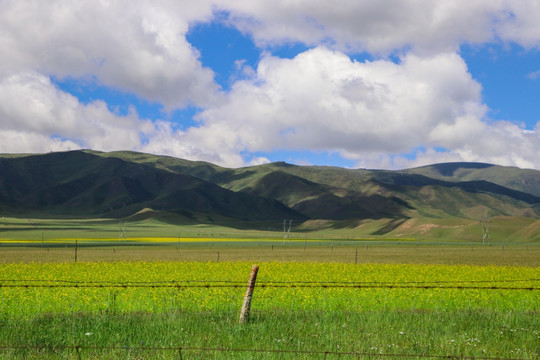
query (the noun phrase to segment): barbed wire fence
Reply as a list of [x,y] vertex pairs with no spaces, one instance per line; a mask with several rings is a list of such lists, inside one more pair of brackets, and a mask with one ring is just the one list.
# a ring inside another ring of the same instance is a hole
[[[88,352],[104,352],[108,351],[171,352],[175,353],[179,359],[193,352],[236,354],[265,354],[298,355],[332,357],[404,358],[431,359],[507,360],[527,360],[525,359],[498,357],[484,357],[457,355],[446,355],[382,353],[347,351],[299,350],[252,348],[196,347],[183,346],[173,347],[116,346],[88,346],[75,344],[71,345],[0,345],[0,351],[16,350],[53,351],[70,351],[75,353],[76,358],[82,360]],[[304,288],[317,289],[395,289],[422,289],[427,290],[436,289],[498,291],[540,291],[540,285],[529,285],[540,281],[537,277],[525,279],[511,279],[452,281],[406,281],[396,282],[342,281],[328,281],[324,282],[310,281],[278,281],[266,280],[260,281],[256,284],[257,288],[300,289]],[[173,289],[194,288],[242,288],[246,286],[245,282],[227,279],[197,280],[141,281],[132,280],[122,281],[91,281],[56,279],[11,279],[5,278],[0,280],[0,289],[21,288],[75,288],[169,288]],[[525,284],[519,287],[514,284]]]
[[325,357],[330,356],[338,357],[403,358],[434,359],[465,360],[526,360],[528,359],[500,357],[483,357],[459,355],[440,355],[418,354],[392,353],[380,353],[349,351],[295,350],[252,348],[232,348],[210,347],[148,347],[126,346],[93,346],[67,345],[49,346],[39,345],[31,346],[27,345],[15,346],[0,346],[0,350],[35,350],[39,351],[46,350],[52,351],[57,350],[76,352],[78,359],[82,359],[82,351],[116,351],[120,352],[141,351],[163,351],[174,352],[178,354],[180,360],[184,354],[191,352],[211,352],[234,353],[255,353],[278,354],[301,355],[320,355]]
[[[525,279],[502,279],[480,280],[443,280],[421,281],[407,281],[391,282],[369,281],[275,281],[271,280],[263,281],[259,280],[258,284],[264,283],[273,284],[320,284],[324,285],[329,284],[366,284],[389,285],[416,284],[451,284],[474,283],[503,283],[526,282],[535,282],[540,281],[540,278],[529,278]],[[3,282],[47,282],[77,284],[81,283],[90,284],[164,284],[189,283],[214,283],[241,284],[241,281],[226,279],[209,279],[201,280],[193,279],[152,281],[133,281],[131,280],[122,282],[116,281],[109,281],[77,280],[55,279],[37,279],[33,278],[25,279],[4,279],[0,278],[0,284]]]
[[[28,280],[4,279],[0,281],[0,288],[175,288],[179,289],[184,288],[240,288],[245,287],[244,283],[234,281],[222,280],[209,281],[193,280],[162,282],[146,282],[142,281],[130,282],[105,282],[58,280],[50,280],[40,279]],[[297,282],[270,281],[266,282],[257,282],[257,288],[310,288],[331,289],[335,288],[368,289],[372,288],[383,289],[441,289],[464,290],[516,290],[539,291],[540,287],[530,286],[479,286],[463,285],[464,282],[414,282],[392,283],[358,282]],[[516,279],[512,280],[503,280],[469,281],[472,283],[502,283],[533,282],[540,281],[540,279]],[[460,285],[429,285],[427,284],[458,284]],[[49,282],[49,284],[38,283],[40,282]]]

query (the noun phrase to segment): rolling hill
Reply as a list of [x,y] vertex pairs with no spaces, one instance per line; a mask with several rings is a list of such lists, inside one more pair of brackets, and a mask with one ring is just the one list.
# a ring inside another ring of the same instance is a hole
[[463,219],[469,221],[495,216],[540,219],[540,171],[529,170],[478,163],[446,163],[398,171],[380,170],[350,169],[322,166],[296,166],[280,162],[236,169],[224,168],[213,164],[134,152],[101,152],[81,150],[55,153],[24,155],[0,155],[0,210],[3,215],[24,216],[127,217],[150,209],[158,213],[174,213],[186,222],[227,224],[234,227],[259,227],[266,223],[292,219],[297,223],[311,224],[322,223],[336,227],[347,226],[364,226],[367,220],[381,223],[372,233],[388,233],[407,230],[406,223],[413,224],[410,219]]
[[438,164],[407,170],[407,173],[411,173],[421,174],[432,178],[455,182],[483,180],[506,187],[510,189],[532,194],[536,196],[540,196],[540,178],[537,170],[525,169],[521,169],[514,167],[505,167],[488,164],[478,163],[447,163],[443,164]]
[[187,174],[169,171],[116,157],[104,157],[92,152],[74,151],[22,157],[0,157],[0,208],[3,214],[42,216],[88,216],[123,217],[131,215],[147,208],[175,212],[187,218],[204,222],[212,221],[212,216],[230,218],[234,221],[264,221],[281,219],[285,217],[301,221],[307,218],[277,201],[253,195],[231,191],[212,183]]

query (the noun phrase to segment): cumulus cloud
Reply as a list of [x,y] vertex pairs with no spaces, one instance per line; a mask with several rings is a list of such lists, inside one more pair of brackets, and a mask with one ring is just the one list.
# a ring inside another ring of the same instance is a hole
[[[266,162],[267,158],[252,156],[254,152],[280,150],[304,150],[336,152],[366,167],[390,167],[448,160],[485,161],[528,167],[540,167],[536,152],[540,148],[539,127],[527,130],[511,121],[489,121],[482,97],[482,87],[470,74],[464,61],[458,54],[462,43],[514,42],[528,49],[540,47],[540,7],[535,0],[448,0],[323,1],[209,0],[191,1],[161,0],[72,1],[68,0],[0,0],[0,137],[0,152],[50,151],[86,147],[102,150],[133,149],[236,166]],[[198,52],[186,39],[185,35],[194,23],[212,21],[216,12],[223,12],[229,24],[248,34],[264,49],[279,44],[300,42],[314,48],[288,60],[265,54],[254,69],[236,63],[244,72],[227,93],[221,91],[215,81],[213,71],[202,66]],[[142,120],[133,109],[126,117],[114,114],[103,100],[84,104],[51,84],[50,78],[91,78],[103,85],[136,95],[147,101],[157,102],[170,111],[192,103],[203,109],[197,117],[199,124],[181,131],[164,119]],[[375,61],[357,62],[350,59],[349,54],[363,51],[374,54]],[[390,53],[401,59],[396,63],[386,59]],[[528,75],[533,79],[538,77],[536,72]],[[400,154],[412,154],[413,160]]]
[[410,54],[402,58],[400,63],[382,60],[361,63],[353,61],[345,54],[320,47],[303,53],[292,59],[284,59],[268,56],[262,59],[254,77],[236,83],[225,101],[202,112],[198,117],[202,124],[183,133],[179,143],[199,144],[205,150],[207,159],[236,166],[242,158],[223,158],[223,154],[280,150],[305,150],[338,152],[344,157],[359,161],[359,167],[396,167],[405,162],[405,158],[393,158],[392,154],[408,153],[419,147],[426,149],[445,148],[449,151],[418,152],[418,161],[437,158],[471,161],[487,161],[531,167],[539,165],[534,149],[540,147],[538,132],[523,129],[511,122],[485,122],[487,107],[482,103],[481,86],[471,76],[463,60],[452,52],[429,57],[420,57]]
[[[412,48],[417,52],[429,53],[456,51],[463,42],[480,43],[493,40],[498,34],[498,26],[511,17],[512,2],[498,0],[480,1],[460,0],[446,1],[416,0],[354,1],[340,0],[329,3],[323,0],[275,1],[232,0],[227,2],[226,9],[231,12],[231,22],[244,31],[253,35],[260,45],[269,45],[278,44],[288,41],[296,41],[311,45],[325,44],[341,51],[365,51],[381,54]],[[524,10],[532,7],[532,1],[523,6]]]
[[323,45],[347,52],[366,51],[373,54],[385,55],[395,52],[406,52],[411,50],[418,54],[434,54],[442,52],[457,51],[462,43],[479,44],[495,41],[514,42],[527,48],[538,48],[540,44],[540,24],[537,20],[540,16],[540,6],[536,0],[513,1],[509,0],[458,0],[442,1],[420,0],[389,0],[379,1],[361,0],[355,1],[339,0],[329,3],[323,0],[310,0],[286,1],[222,0],[222,7],[231,13],[230,22],[243,31],[252,34],[261,47],[281,44],[285,42],[300,42],[312,46]]
[[132,112],[126,116],[118,116],[111,112],[103,101],[96,101],[85,105],[80,103],[75,97],[59,90],[51,82],[49,78],[36,73],[23,73],[0,79],[0,135],[2,139],[0,143],[0,152],[44,152],[52,150],[64,150],[80,148],[90,148],[98,150],[108,150],[129,149],[139,147],[142,137],[149,136],[154,132],[154,127],[150,121],[140,120],[136,114]]
[[238,153],[239,147],[230,146],[227,139],[218,137],[212,138],[207,137],[196,128],[192,128],[186,133],[174,129],[170,122],[163,120],[152,121],[139,118],[134,108],[123,117],[110,110],[104,101],[96,101],[84,104],[73,96],[58,89],[49,78],[37,73],[30,72],[13,75],[0,80],[0,153],[25,152],[35,153],[53,151],[60,151],[87,148],[104,151],[123,150],[128,149],[175,156],[196,160],[204,160],[230,166],[241,166],[247,163],[257,164],[269,161],[264,158],[253,158],[251,162]]
[[156,154],[164,154],[192,160],[206,161],[223,166],[230,167],[240,167],[248,165],[257,165],[270,162],[267,158],[263,157],[245,155],[242,146],[237,146],[229,137],[230,129],[221,129],[217,128],[209,129],[205,127],[192,127],[187,131],[175,130],[166,122],[159,122],[155,131],[149,141],[140,148],[141,151]]
[[461,161],[490,163],[507,166],[516,166],[522,168],[540,168],[540,162],[538,158],[538,148],[540,148],[540,122],[534,130],[528,130],[512,122],[504,121],[497,121],[490,123],[481,123],[477,130],[466,134],[468,141],[461,145],[450,149],[442,149],[434,147],[415,149],[412,154],[412,158],[401,155],[379,154],[364,157],[355,165],[366,168],[373,167],[396,168],[400,169],[426,165],[436,163]]
[[400,64],[384,60],[361,63],[353,61],[345,54],[323,48],[317,48],[303,53],[292,59],[281,59],[269,56],[261,60],[255,78],[237,82],[233,87],[226,101],[201,113],[200,118],[205,125],[196,131],[206,132],[208,137],[216,138],[220,133],[228,140],[219,147],[227,146],[252,151],[268,151],[276,149],[304,149],[340,151],[351,158],[370,152],[398,152],[407,151],[416,144],[426,141],[437,142],[443,147],[463,142],[461,133],[475,127],[486,110],[481,102],[480,85],[472,79],[462,59],[454,54],[444,54],[429,58],[420,58],[409,54]]
[[184,39],[190,22],[209,18],[212,14],[212,3],[203,1],[194,2],[156,1],[78,1],[62,0],[40,1],[33,0],[19,1],[0,1],[0,47],[5,55],[0,58],[0,76],[27,71],[34,71],[59,77],[74,77],[95,76],[102,84],[138,95],[148,100],[159,102],[171,109],[183,106],[188,103],[207,104],[216,94],[218,87],[213,80],[213,71],[203,67],[198,59],[198,52]]
[[504,5],[508,16],[505,21],[498,23],[496,28],[498,34],[503,40],[517,43],[526,48],[533,49],[540,49],[540,24],[538,21],[540,14],[540,4],[535,0],[527,0],[517,1],[507,0]]

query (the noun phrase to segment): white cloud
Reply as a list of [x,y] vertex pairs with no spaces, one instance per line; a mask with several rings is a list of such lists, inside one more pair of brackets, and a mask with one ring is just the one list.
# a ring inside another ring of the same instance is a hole
[[157,125],[157,130],[152,136],[147,143],[140,147],[140,150],[148,153],[169,155],[191,160],[206,161],[223,166],[232,167],[240,167],[248,165],[257,165],[269,162],[268,158],[262,157],[247,157],[242,155],[241,149],[228,141],[228,131],[221,133],[219,129],[195,128],[191,128],[186,132],[172,129],[169,123],[162,122]]
[[222,0],[222,7],[231,13],[230,22],[243,31],[252,34],[260,46],[269,46],[291,42],[299,42],[312,46],[324,45],[345,52],[355,52],[364,51],[380,55],[386,55],[394,52],[403,53],[411,50],[417,54],[430,55],[442,52],[455,52],[463,43],[480,44],[497,41],[514,42],[526,48],[540,48],[540,6],[537,0],[438,0],[385,0],[381,1],[361,0],[354,1],[338,0],[331,2],[320,0],[274,1],[270,2],[263,0]]
[[527,73],[527,78],[532,79],[530,80],[535,80],[539,78],[540,78],[540,70],[532,72],[528,74]]
[[[515,42],[527,48],[540,48],[540,7],[535,0],[447,0],[326,1],[318,0],[279,1],[253,0],[149,1],[0,0],[0,137],[0,151],[6,152],[59,150],[86,147],[102,150],[133,149],[210,161],[229,166],[236,166],[267,161],[265,157],[251,157],[250,152],[284,149],[338,152],[343,156],[367,164],[391,167],[439,159],[486,161],[530,167],[540,167],[536,152],[540,146],[539,129],[526,130],[509,121],[487,122],[481,95],[481,85],[471,77],[464,62],[456,53],[462,43]],[[214,10],[230,12],[229,23],[250,34],[261,47],[293,42],[302,42],[315,48],[292,59],[282,59],[265,55],[255,69],[236,63],[243,79],[235,82],[229,94],[220,93],[211,69],[204,68],[198,59],[199,53],[186,40],[185,35],[192,23],[212,21]],[[95,78],[101,84],[135,94],[146,100],[159,102],[169,110],[193,103],[205,109],[199,115],[200,125],[179,132],[167,121],[144,121],[133,111],[125,117],[114,114],[103,100],[85,104],[51,84],[49,77]],[[363,63],[351,61],[347,53],[365,51],[378,55],[398,54],[402,58],[399,64],[383,59]],[[425,148],[412,161],[394,154],[407,153],[419,147]]]
[[29,71],[60,77],[77,77],[94,76],[102,83],[140,96],[148,100],[160,102],[170,109],[183,106],[190,101],[203,106],[211,101],[218,89],[213,79],[213,71],[202,66],[198,59],[198,52],[186,41],[185,36],[191,21],[208,19],[212,14],[211,2],[141,1],[80,1],[62,0],[40,1],[31,0],[15,1],[0,1],[0,45],[3,55],[0,59],[0,76]]
[[[405,49],[412,48],[418,53],[429,53],[456,51],[463,42],[480,43],[493,40],[498,33],[499,26],[509,20],[515,2],[499,0],[452,0],[448,1],[414,0],[393,0],[379,1],[363,0],[355,1],[339,0],[331,2],[320,0],[276,1],[230,0],[224,7],[231,12],[231,22],[244,31],[253,34],[260,45],[278,44],[288,41],[296,41],[311,45],[326,44],[342,51],[364,51],[383,54]],[[529,2],[524,8],[524,13],[533,8],[533,3]],[[531,22],[515,26],[537,26]],[[525,14],[532,19],[534,15]]]
[[[174,130],[171,123],[163,121],[152,122],[140,119],[134,111],[125,116],[114,115],[102,100],[83,105],[74,97],[56,88],[47,77],[34,73],[17,74],[0,80],[0,152],[41,152],[85,148],[108,151],[112,150],[131,149],[207,161],[233,167],[268,162],[265,157],[250,157],[250,152],[286,149],[338,152],[345,157],[358,161],[360,167],[403,167],[443,161],[482,161],[524,167],[540,167],[536,152],[540,145],[539,126],[534,130],[527,130],[510,122],[502,121],[489,123],[483,120],[485,109],[480,100],[480,87],[469,75],[460,57],[454,54],[446,54],[426,59],[408,55],[399,65],[385,60],[362,63],[351,61],[345,54],[318,47],[289,60],[267,57],[262,60],[255,77],[235,84],[228,98],[214,108],[209,108],[200,115],[201,125],[182,131]],[[428,150],[418,151],[413,161],[394,155],[407,152],[421,145]],[[435,151],[434,147],[448,148],[447,152]]]
[[481,98],[481,87],[470,75],[464,62],[457,54],[449,53],[423,58],[409,54],[398,64],[383,60],[361,63],[352,61],[345,54],[318,47],[290,60],[267,56],[261,60],[255,77],[235,83],[226,101],[204,111],[199,115],[200,127],[188,129],[177,141],[183,144],[197,144],[205,153],[205,159],[237,167],[242,158],[237,155],[246,152],[285,150],[304,150],[338,152],[344,157],[363,162],[364,167],[394,167],[405,161],[394,154],[408,153],[417,148],[447,148],[448,152],[418,153],[417,163],[429,158],[444,160],[449,158],[466,161],[493,161],[497,163],[530,167],[540,165],[534,149],[540,148],[538,132],[524,129],[510,122],[486,122],[485,115],[487,109]]
[[538,20],[540,16],[540,3],[535,0],[521,0],[519,1],[505,0],[505,8],[508,15],[507,20],[497,24],[497,33],[503,40],[516,42],[526,48],[531,48],[540,49],[540,23]]
[[447,1],[415,0],[391,0],[374,2],[370,0],[329,2],[320,0],[279,1],[253,0],[206,0],[196,1],[151,0],[82,1],[60,0],[43,1],[33,0],[2,0],[0,4],[0,47],[4,54],[0,60],[0,76],[29,71],[61,77],[95,76],[103,84],[136,94],[148,100],[162,103],[170,109],[180,107],[190,102],[205,106],[214,101],[218,87],[213,80],[212,70],[203,67],[198,59],[198,52],[186,40],[185,35],[192,23],[211,21],[214,11],[224,10],[230,13],[231,24],[248,33],[262,46],[287,42],[303,42],[312,46],[323,45],[343,51],[366,51],[378,54],[405,52],[410,48],[417,54],[429,55],[456,51],[462,43],[488,43],[499,37],[504,41],[515,41],[525,46],[537,48],[540,43],[539,6],[535,0],[512,1],[508,0],[451,0]]
[[63,150],[79,148],[90,148],[98,150],[114,150],[135,148],[140,145],[141,137],[150,136],[154,131],[154,127],[150,121],[140,120],[136,114],[132,112],[126,116],[119,116],[112,113],[103,101],[96,101],[86,105],[82,104],[74,97],[57,89],[46,76],[34,73],[23,73],[0,79],[0,132],[2,139],[0,146],[0,152],[44,152],[54,150]]
[[0,153],[40,153],[52,151],[65,151],[69,150],[80,149],[80,145],[72,141],[60,139],[34,132],[30,132],[23,130],[10,130],[0,129],[0,136],[3,140],[0,144]]
[[362,158],[356,165],[365,168],[394,168],[401,169],[445,162],[481,162],[509,166],[516,166],[522,168],[540,168],[540,161],[538,157],[538,150],[540,146],[540,123],[538,123],[535,130],[527,130],[511,122],[505,121],[498,121],[491,123],[482,122],[476,130],[464,135],[469,139],[461,145],[448,149],[437,149],[432,147],[417,149],[408,157],[401,155],[384,154],[382,155],[374,154]]
[[278,148],[289,149],[338,150],[351,157],[370,152],[403,152],[433,136],[433,141],[448,143],[461,141],[459,135],[446,134],[445,129],[435,130],[436,126],[457,127],[475,126],[466,124],[465,118],[470,117],[473,124],[486,111],[480,100],[480,86],[470,76],[462,59],[454,54],[444,54],[424,59],[409,54],[400,65],[384,60],[362,63],[352,61],[346,55],[323,48],[317,48],[301,54],[291,60],[281,59],[268,56],[260,62],[255,78],[238,82],[233,87],[227,101],[215,107],[206,110],[199,116],[205,125],[196,131],[206,132],[210,135],[221,133],[228,140],[219,147],[225,146],[251,151],[268,151]]
[[86,148],[105,151],[122,150],[128,149],[175,156],[196,160],[204,160],[230,166],[238,166],[268,162],[267,158],[257,157],[248,160],[240,154],[240,148],[234,146],[219,134],[209,138],[202,129],[192,128],[186,133],[174,130],[170,122],[160,120],[153,122],[149,120],[140,119],[134,109],[125,116],[120,116],[111,111],[104,101],[95,101],[88,104],[82,104],[73,96],[58,89],[49,78],[37,73],[22,73],[0,79],[0,153],[38,152],[59,151]]

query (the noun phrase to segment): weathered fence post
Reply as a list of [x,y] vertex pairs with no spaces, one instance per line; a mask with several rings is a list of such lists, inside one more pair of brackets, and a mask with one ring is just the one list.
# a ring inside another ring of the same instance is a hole
[[77,262],[77,254],[78,246],[78,242],[79,241],[75,240],[75,262]]
[[245,323],[248,321],[251,304],[252,297],[255,286],[256,280],[257,275],[259,267],[258,265],[253,265],[250,274],[249,279],[247,284],[247,288],[242,307],[239,320],[240,323]]

